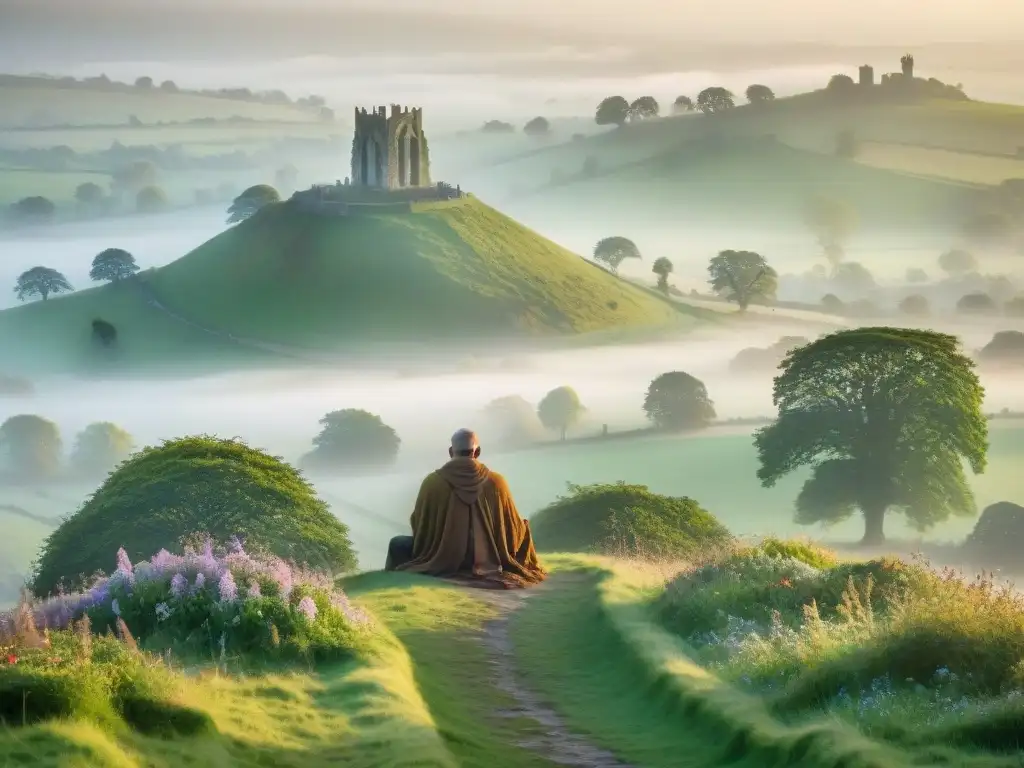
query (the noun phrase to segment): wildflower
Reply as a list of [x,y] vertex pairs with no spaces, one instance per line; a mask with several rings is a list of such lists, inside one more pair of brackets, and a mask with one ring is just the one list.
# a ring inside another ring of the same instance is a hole
[[118,599],[114,598],[111,603],[111,610],[115,616],[120,617],[121,613],[119,604]]
[[250,583],[248,591],[248,596],[251,598],[258,598],[262,597],[260,588],[259,583],[255,581]]
[[8,654],[6,657],[6,663],[10,665],[18,664],[18,657],[14,654]]
[[170,590],[173,597],[180,600],[184,596],[187,589],[187,579],[182,573],[176,573],[172,578],[170,582]]
[[230,570],[226,570],[219,581],[219,594],[222,602],[232,602],[236,600],[238,595],[238,589]]
[[305,616],[310,621],[314,621],[317,614],[317,609],[315,604],[311,597],[307,596],[301,599],[296,609]]
[[117,571],[129,576],[133,575],[133,567],[125,549],[122,546],[117,553]]
[[165,601],[155,605],[155,611],[158,622],[163,621],[170,617],[172,610]]
[[194,592],[198,592],[202,590],[205,586],[206,577],[203,572],[199,572],[196,577],[193,589]]

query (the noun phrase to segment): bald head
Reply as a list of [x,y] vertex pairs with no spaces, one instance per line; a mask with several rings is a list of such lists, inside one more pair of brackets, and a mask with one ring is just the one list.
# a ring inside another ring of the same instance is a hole
[[452,458],[459,457],[470,457],[477,458],[480,453],[480,448],[478,439],[476,433],[469,429],[463,428],[455,432],[452,436],[449,454]]

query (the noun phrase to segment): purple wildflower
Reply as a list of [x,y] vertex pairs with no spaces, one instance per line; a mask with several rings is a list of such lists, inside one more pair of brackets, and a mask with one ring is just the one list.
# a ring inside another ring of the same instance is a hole
[[204,573],[201,572],[196,575],[195,584],[194,582],[193,592],[197,593],[201,591],[205,586],[206,579]]
[[111,609],[115,616],[120,617],[121,613],[119,604],[118,599],[114,598],[111,603]]
[[161,549],[157,554],[152,557],[150,563],[154,570],[160,575],[179,566],[183,559],[179,556],[173,555],[165,549]]
[[179,600],[183,598],[187,589],[187,579],[182,573],[177,573],[171,578],[170,585],[170,590],[173,597]]
[[232,535],[228,542],[228,548],[231,553],[238,554],[244,554],[243,542],[236,535]]
[[248,593],[248,597],[253,598],[258,598],[262,597],[261,590],[258,582],[254,581],[250,583]]
[[278,584],[280,588],[280,593],[283,598],[287,600],[291,592],[293,585],[293,575],[290,566],[284,561],[276,558],[272,567],[271,575]]
[[133,574],[133,566],[129,557],[125,549],[122,546],[117,552],[117,571],[129,575]]
[[317,608],[312,598],[308,596],[301,599],[296,609],[305,616],[310,621],[314,621],[317,614]]
[[230,570],[226,570],[219,581],[219,591],[221,602],[232,602],[236,600],[238,596],[238,589]]

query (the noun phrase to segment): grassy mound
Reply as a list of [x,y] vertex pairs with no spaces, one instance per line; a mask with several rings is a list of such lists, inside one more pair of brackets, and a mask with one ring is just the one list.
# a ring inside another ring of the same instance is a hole
[[684,557],[702,549],[726,545],[731,541],[731,535],[717,520],[694,500],[684,497],[670,497],[653,493],[645,486],[620,484],[597,484],[586,486],[569,485],[570,495],[559,499],[531,517],[530,522],[534,537],[540,549],[550,552],[585,552],[662,557]]
[[326,348],[384,340],[401,341],[584,333],[609,329],[660,326],[676,322],[681,315],[674,307],[589,263],[471,197],[455,202],[418,206],[412,213],[340,217],[316,216],[287,203],[266,207],[259,215],[227,231],[177,261],[157,271],[150,282],[163,303],[199,323],[240,336],[283,344]]
[[345,525],[335,518],[297,471],[283,461],[239,442],[202,436],[184,438],[141,450],[110,474],[102,486],[46,539],[38,561],[32,585],[35,595],[53,594],[62,582],[67,589],[83,584],[87,577],[110,566],[111,553],[123,547],[132,561],[138,560],[162,549],[175,547],[184,537],[202,530],[218,543],[241,537],[249,547],[267,550],[284,559],[335,572],[348,571],[357,565]]

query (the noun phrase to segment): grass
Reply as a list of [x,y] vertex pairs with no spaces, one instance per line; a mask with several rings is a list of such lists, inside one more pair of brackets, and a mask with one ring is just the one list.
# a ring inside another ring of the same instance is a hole
[[153,275],[152,283],[164,304],[200,323],[246,337],[290,345],[325,348],[388,341],[433,340],[586,333],[614,328],[684,326],[686,318],[665,302],[609,274],[474,199],[453,205],[424,207],[411,214],[320,218],[283,203],[224,233]]
[[922,177],[929,177],[973,184],[996,185],[1007,179],[1024,177],[1024,160],[1007,157],[1000,157],[896,144],[864,142],[855,160],[864,165],[896,171]]
[[186,93],[169,94],[161,91],[133,91],[95,90],[77,87],[67,89],[7,83],[0,85],[0,103],[4,104],[2,127],[16,127],[45,114],[49,124],[105,125],[126,123],[131,115],[146,123],[187,121],[196,118],[226,119],[235,116],[248,117],[258,120],[274,120],[312,122],[316,120],[315,112],[290,107],[231,100]]
[[0,207],[12,203],[25,197],[36,196],[46,197],[58,203],[72,201],[77,186],[84,183],[92,182],[104,187],[109,184],[111,178],[108,174],[97,172],[54,172],[38,170],[0,168]]
[[[0,348],[9,367],[30,375],[68,371],[96,375],[114,375],[127,372],[153,371],[191,373],[228,364],[266,363],[270,356],[213,336],[179,321],[147,304],[139,291],[129,284],[117,286],[104,285],[0,311]],[[112,356],[96,348],[91,341],[91,322],[100,317],[118,329],[118,349]]]

